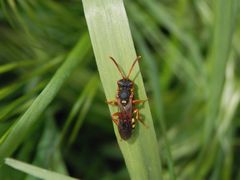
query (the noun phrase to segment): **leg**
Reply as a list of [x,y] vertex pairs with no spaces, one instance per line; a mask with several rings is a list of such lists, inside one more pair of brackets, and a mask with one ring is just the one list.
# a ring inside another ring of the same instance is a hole
[[114,105],[118,105],[117,101],[114,99],[115,100],[106,101],[107,104]]
[[141,122],[147,129],[148,127],[144,122],[141,117],[139,111],[139,109],[135,109],[134,108],[133,113],[136,114],[136,120]]
[[134,104],[138,104],[146,102],[148,99],[144,100],[133,100],[132,103]]
[[118,119],[115,119],[115,117],[119,115],[119,112],[117,112],[113,114],[112,114],[111,118],[112,116],[112,120],[117,126],[118,124]]

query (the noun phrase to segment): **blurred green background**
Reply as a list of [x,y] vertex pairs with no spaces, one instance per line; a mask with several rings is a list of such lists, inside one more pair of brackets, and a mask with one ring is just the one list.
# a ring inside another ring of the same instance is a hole
[[[178,179],[239,179],[240,148],[239,143],[239,125],[240,75],[239,71],[240,45],[240,28],[237,1],[178,0],[146,1],[141,0],[133,1],[124,1],[137,53],[144,58],[140,63],[155,125],[158,140],[163,171],[163,179],[169,179],[169,171],[167,167],[166,148],[162,135],[167,136],[170,146],[175,174]],[[71,176],[84,179],[130,179],[114,135],[112,122],[98,74],[93,52],[91,46],[81,0],[44,1],[38,0],[33,1],[1,0],[0,13],[0,141],[1,144],[10,130],[14,131],[14,124],[30,106],[66,59],[75,52],[74,48],[79,41],[83,40],[78,53],[81,60],[73,72],[66,72],[66,76],[71,73],[53,99],[44,111],[35,117],[39,119],[33,123],[25,122],[28,128],[22,127],[21,132],[26,135],[23,142],[18,141],[18,136],[15,136],[17,146],[12,145],[5,149],[0,151],[17,159],[40,167]],[[0,169],[0,179],[34,179],[23,173],[4,165]],[[163,120],[164,124],[159,123],[159,117]]]

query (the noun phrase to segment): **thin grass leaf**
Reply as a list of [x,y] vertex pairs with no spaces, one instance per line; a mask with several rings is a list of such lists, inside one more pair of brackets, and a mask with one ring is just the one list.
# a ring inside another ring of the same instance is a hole
[[[109,56],[113,56],[118,62],[121,68],[122,68],[126,74],[136,56],[136,54],[133,43],[123,2],[122,0],[108,0],[104,1],[92,0],[84,0],[83,2],[85,14],[95,55],[100,76],[107,99],[109,100],[114,98],[116,94],[116,81],[120,79],[121,77],[114,64],[110,61]],[[119,145],[124,157],[131,179],[161,179],[161,166],[157,141],[153,125],[152,118],[148,103],[145,103],[144,107],[140,111],[144,116],[145,123],[150,127],[148,129],[139,123],[131,139],[127,141],[121,140],[116,125],[114,125],[114,129]],[[137,86],[138,94],[139,99],[147,99],[141,75],[139,72],[139,66],[136,65],[131,75],[131,80],[136,76],[135,82]],[[110,112],[113,113],[117,111],[116,107],[109,106]]]
[[17,67],[17,64],[15,63],[8,63],[10,64],[1,65],[0,68],[0,74],[7,72]]
[[[77,134],[81,125],[82,124],[87,112],[88,112],[89,108],[97,90],[98,90],[99,84],[98,79],[96,75],[93,75],[93,76],[83,90],[73,106],[67,119],[64,125],[64,127],[62,131],[60,136],[59,143],[63,142],[64,139],[69,130],[69,128],[72,123],[74,119],[77,115],[79,113],[77,120],[72,131],[71,132],[70,138],[68,140],[68,144],[71,145],[76,138],[77,136]],[[80,110],[81,108],[81,112]]]
[[18,98],[11,103],[10,103],[6,105],[0,109],[0,122],[4,120],[5,118],[9,118],[10,117],[17,112],[18,112],[18,110],[22,108],[23,104],[29,99],[37,92],[45,86],[43,85],[47,85],[46,84],[45,82],[42,82],[40,83],[25,95],[20,97],[21,98]]
[[223,90],[227,60],[229,59],[229,55],[232,39],[233,31],[235,26],[235,22],[237,13],[238,4],[238,0],[230,0],[228,1],[220,0],[215,2],[215,22],[214,37],[213,41],[211,54],[209,54],[210,66],[212,73],[210,74],[209,101],[207,109],[207,117],[205,123],[205,142],[212,138],[211,137],[215,119],[219,110],[220,98]]
[[58,145],[58,141],[55,140],[58,139],[60,134],[59,133],[55,123],[55,119],[54,114],[55,113],[54,108],[49,108],[46,113],[46,117],[47,121],[45,122],[44,123],[44,130],[40,140],[39,140],[36,153],[34,160],[32,164],[35,164],[44,168],[47,168],[62,174],[67,175],[68,175],[68,172],[64,161],[61,152],[60,148]]
[[[179,48],[173,40],[169,39],[169,37],[159,33],[159,27],[158,22],[153,21],[149,16],[149,14],[143,12],[142,13],[140,8],[136,4],[132,2],[128,2],[128,5],[129,13],[133,19],[137,27],[141,27],[142,28],[138,31],[142,31],[142,35],[140,36],[148,38],[150,43],[152,43],[153,49],[155,49],[157,54],[161,57],[163,56],[163,59],[165,59],[166,63],[171,67],[177,76],[181,77],[187,80],[187,82],[192,82],[196,85],[200,86],[201,85],[203,86],[205,82],[203,78],[204,77],[199,76],[199,72],[195,69],[192,62],[181,52]],[[163,48],[165,53],[160,52],[159,49],[160,49]],[[156,80],[155,83],[156,85]]]
[[1,89],[0,90],[0,100],[5,98],[17,91],[20,87],[22,87],[28,80],[33,78],[33,77],[41,75],[45,73],[50,69],[54,67],[60,63],[63,59],[63,55],[59,55],[42,66],[33,70],[34,71],[27,72],[23,75],[16,81],[5,87]]
[[188,60],[194,65],[196,71],[199,71],[200,75],[203,76],[204,76],[204,69],[202,68],[197,68],[202,66],[202,57],[200,53],[198,45],[191,36],[183,31],[181,27],[177,26],[177,24],[174,19],[169,13],[163,6],[160,2],[148,1],[144,2],[144,7],[146,7],[147,8],[149,13],[153,15],[158,23],[162,24],[175,36],[187,47],[191,56],[192,57]]
[[37,123],[38,118],[47,107],[56,95],[62,85],[67,79],[71,73],[75,68],[83,59],[89,50],[89,42],[88,37],[85,33],[70,53],[66,60],[58,70],[51,80],[41,93],[20,119],[13,125],[5,138],[5,140],[1,143],[0,148],[0,162],[2,163],[4,158],[8,156],[21,144],[33,125]]
[[239,105],[240,99],[240,89],[239,84],[237,87],[234,74],[234,68],[235,64],[233,63],[233,59],[231,59],[228,63],[226,71],[226,80],[222,95],[220,107],[219,117],[218,120],[218,127],[217,132],[218,140],[224,144],[229,141],[226,139],[224,138],[230,138],[227,135],[229,130],[231,127],[233,119]]
[[211,25],[213,20],[213,15],[211,10],[206,1],[202,0],[198,1],[196,1],[196,7],[197,7],[202,20],[206,25]]
[[10,158],[6,158],[4,163],[11,167],[18,170],[26,173],[36,177],[39,178],[49,180],[76,180],[78,179],[74,178],[60,174],[41,168],[23,162]]
[[1,100],[13,93],[19,89],[24,83],[25,82],[16,82],[16,83],[8,85],[9,86],[5,86],[5,87],[0,89],[0,100]]
[[69,139],[68,144],[71,145],[76,140],[78,132],[80,128],[83,123],[84,118],[85,118],[88,111],[91,106],[93,100],[99,87],[99,80],[97,76],[95,74],[89,82],[87,90],[88,90],[85,96],[85,100],[81,110],[79,113],[77,120],[75,124],[72,132]]
[[216,157],[216,153],[219,148],[219,143],[216,137],[213,138],[213,134],[220,117],[219,115],[221,102],[222,94],[224,87],[225,79],[226,65],[229,59],[229,55],[232,39],[233,32],[235,25],[237,10],[239,2],[236,0],[230,0],[228,1],[220,0],[215,2],[215,13],[214,32],[214,36],[212,45],[211,54],[209,54],[210,69],[213,69],[209,75],[210,82],[209,91],[208,95],[209,97],[206,114],[206,118],[204,130],[204,143],[201,151],[198,158],[198,162],[195,171],[198,172],[194,175],[197,179],[201,179],[205,177],[213,163]]
[[144,62],[147,64],[149,79],[153,94],[153,101],[156,111],[156,116],[162,132],[161,135],[163,136],[164,144],[166,148],[167,161],[171,179],[176,179],[174,171],[174,163],[172,158],[170,146],[169,142],[167,138],[167,132],[165,123],[165,119],[162,101],[162,98],[160,92],[160,86],[156,83],[159,76],[157,66],[155,61],[153,55],[151,55],[150,50],[145,46],[144,41],[141,36],[137,31],[138,30],[134,30],[135,33],[134,33],[136,41],[138,44],[139,48],[148,61]]

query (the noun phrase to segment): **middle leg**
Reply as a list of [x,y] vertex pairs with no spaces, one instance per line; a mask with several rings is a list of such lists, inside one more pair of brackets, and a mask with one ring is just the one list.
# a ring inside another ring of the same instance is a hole
[[140,104],[146,102],[148,99],[144,100],[133,100],[132,103],[135,104]]
[[118,126],[119,121],[118,120],[117,118],[116,120],[116,116],[120,115],[119,114],[119,112],[115,112],[117,113],[113,113],[111,117],[112,117],[112,121]]

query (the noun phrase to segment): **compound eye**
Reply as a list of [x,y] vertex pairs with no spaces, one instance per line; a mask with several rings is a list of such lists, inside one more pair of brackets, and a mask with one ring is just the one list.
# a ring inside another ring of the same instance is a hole
[[120,86],[123,86],[123,82],[120,80],[118,82],[117,80],[117,84]]

